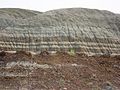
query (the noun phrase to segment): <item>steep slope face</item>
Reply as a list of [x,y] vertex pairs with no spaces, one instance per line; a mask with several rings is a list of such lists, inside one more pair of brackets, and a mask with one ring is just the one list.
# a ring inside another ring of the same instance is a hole
[[42,13],[40,12],[29,10],[22,9],[16,8],[1,8],[0,11],[0,18],[8,18],[6,19],[13,18],[18,19],[22,18],[23,19],[34,16],[35,15]]
[[[78,8],[71,8],[69,9],[62,9],[49,11],[42,13],[37,13],[37,15],[34,15],[28,18],[26,16],[23,20],[23,18],[16,18],[12,19],[8,18],[7,19],[1,18],[3,20],[0,20],[1,23],[0,28],[1,26],[0,35],[0,48],[6,50],[22,50],[38,52],[45,50],[52,51],[58,50],[63,51],[67,51],[72,49],[77,52],[87,53],[88,55],[97,54],[120,54],[120,16],[116,14],[112,13],[108,11],[104,11],[88,9]],[[20,10],[16,11],[19,12],[19,11]],[[13,16],[8,16],[11,17]]]

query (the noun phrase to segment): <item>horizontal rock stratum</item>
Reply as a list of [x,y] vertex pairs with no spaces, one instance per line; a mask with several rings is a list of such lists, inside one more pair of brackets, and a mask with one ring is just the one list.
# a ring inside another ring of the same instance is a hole
[[45,12],[40,12],[36,11],[28,10],[13,8],[1,8],[0,11],[0,50],[11,51],[16,51],[21,50],[25,51],[40,52],[45,50],[52,51],[66,51],[73,50],[77,52],[85,53],[89,55],[96,54],[120,54],[120,15],[108,11],[102,10],[91,9],[81,8],[73,8],[63,9],[53,10]]

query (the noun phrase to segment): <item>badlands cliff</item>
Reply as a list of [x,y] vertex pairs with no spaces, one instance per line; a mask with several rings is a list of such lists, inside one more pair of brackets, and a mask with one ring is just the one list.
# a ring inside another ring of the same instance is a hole
[[25,51],[40,52],[45,50],[52,51],[68,51],[72,49],[76,52],[78,52],[85,53],[89,55],[98,54],[120,54],[120,15],[108,11],[92,9],[78,8],[61,9],[48,11],[46,12],[40,12],[29,10],[20,9],[14,8],[1,8],[0,11],[0,50],[11,51],[16,51],[21,50]]

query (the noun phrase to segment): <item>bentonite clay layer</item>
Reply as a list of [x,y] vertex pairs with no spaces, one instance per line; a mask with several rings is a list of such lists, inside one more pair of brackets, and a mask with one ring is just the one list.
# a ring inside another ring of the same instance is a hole
[[79,54],[71,55],[67,53],[61,52],[57,52],[56,54],[52,55],[46,52],[44,52],[38,55],[32,55],[29,53],[22,52],[18,52],[14,54],[2,53],[0,53],[0,61],[1,65],[0,70],[0,90],[120,90],[120,56],[113,56],[115,57],[107,56],[94,56],[88,57],[87,55],[83,54]]
[[45,12],[40,12],[28,10],[11,8],[2,8],[4,9],[0,9],[0,48],[1,50],[12,51],[16,51],[20,50],[27,51],[40,52],[45,50],[52,51],[67,51],[72,49],[76,52],[80,52],[85,53],[89,55],[96,54],[120,54],[120,16],[119,14],[115,14],[111,12],[102,10],[104,11],[94,9],[76,8],[63,9],[53,10]]

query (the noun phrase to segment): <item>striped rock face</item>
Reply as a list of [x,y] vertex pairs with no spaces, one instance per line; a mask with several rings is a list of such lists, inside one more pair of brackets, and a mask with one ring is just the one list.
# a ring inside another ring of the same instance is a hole
[[21,50],[25,51],[40,52],[44,50],[53,51],[66,51],[73,50],[77,52],[85,53],[89,55],[98,54],[120,54],[120,16],[119,14],[115,14],[111,12],[107,11],[94,10],[90,9],[78,8],[72,8],[68,9],[63,9],[55,10],[44,12],[40,12],[28,10],[18,9],[0,9],[0,48],[1,50],[12,51],[16,51]]

